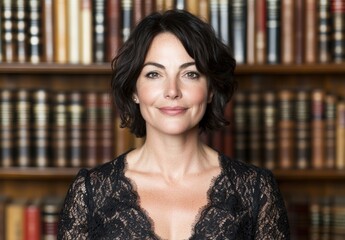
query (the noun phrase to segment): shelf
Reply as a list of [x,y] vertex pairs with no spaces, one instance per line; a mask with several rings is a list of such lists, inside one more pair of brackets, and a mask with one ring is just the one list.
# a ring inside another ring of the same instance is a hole
[[328,180],[345,181],[345,170],[273,170],[274,175],[277,179],[279,181],[286,181],[315,180],[315,181]]
[[0,168],[0,180],[69,180],[76,176],[80,168],[36,168],[32,167],[22,168],[10,167],[12,168]]
[[305,64],[299,65],[295,64],[277,65],[257,65],[259,64],[253,65],[239,65],[236,67],[235,74],[242,75],[264,74],[267,75],[277,75],[275,74],[281,75],[302,74],[306,75],[327,74],[332,74],[330,75],[339,74],[345,74],[345,64],[343,63],[341,64]]
[[34,64],[28,63],[0,63],[0,73],[11,74],[70,74],[87,75],[91,74],[96,75],[111,75],[111,64],[109,63],[91,64],[87,65],[79,64],[67,64],[45,63]]

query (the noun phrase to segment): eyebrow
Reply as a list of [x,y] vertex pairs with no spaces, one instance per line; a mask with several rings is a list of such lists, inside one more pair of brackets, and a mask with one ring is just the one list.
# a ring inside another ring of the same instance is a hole
[[[150,65],[152,65],[159,68],[164,69],[165,69],[164,65],[154,62],[148,62],[144,64],[143,67]],[[192,65],[195,65],[195,62],[188,62],[183,64],[178,68],[182,69],[186,68]]]

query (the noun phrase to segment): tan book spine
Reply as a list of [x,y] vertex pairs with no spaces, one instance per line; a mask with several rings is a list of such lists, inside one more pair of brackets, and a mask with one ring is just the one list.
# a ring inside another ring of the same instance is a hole
[[80,62],[83,64],[88,64],[92,63],[93,44],[92,31],[92,4],[91,0],[81,0],[80,7],[80,44],[79,42],[80,50]]
[[186,10],[193,14],[197,16],[199,16],[199,4],[200,4],[198,0],[186,0]]
[[68,49],[67,42],[67,10],[66,6],[67,4],[66,0],[56,0],[52,3],[54,3],[53,7],[54,11],[53,15],[54,17],[54,37],[55,39],[54,44],[55,62],[60,63],[67,63],[67,47]]
[[336,157],[336,133],[335,129],[336,123],[336,109],[337,97],[333,94],[328,94],[326,95],[325,100],[325,156],[325,168],[329,169],[333,169],[335,167]]
[[210,20],[210,5],[209,0],[200,0],[199,3],[199,18],[200,18],[206,22],[209,22]]
[[247,33],[247,37],[246,48],[247,46],[246,55],[246,63],[249,64],[254,64],[255,62],[255,41],[256,43],[255,34],[255,17],[256,13],[255,8],[255,0],[247,0],[247,15],[246,13],[247,21],[247,27],[246,25]]
[[337,120],[336,129],[336,168],[339,169],[344,169],[345,167],[345,101],[343,100],[342,100],[337,103],[337,107],[336,112],[337,110],[336,122]]
[[43,59],[45,62],[49,62],[49,63],[54,61],[54,33],[53,14],[53,0],[43,0],[42,3],[42,47]]
[[305,15],[305,39],[304,37],[305,45],[304,43],[305,49],[305,63],[315,63],[317,60],[317,9],[316,0],[306,0]]
[[[80,1],[78,0],[68,0],[67,3],[67,36],[67,62],[70,63],[75,64],[80,62],[80,58],[79,60],[80,55],[79,50],[80,50],[79,45],[81,41],[80,38],[80,29],[79,31],[80,23],[80,15],[79,17],[80,9]],[[84,38],[83,41],[85,40]]]
[[24,219],[25,202],[21,200],[14,200],[16,201],[9,202],[6,207],[5,212],[5,239],[8,240],[20,240],[24,239],[24,223],[25,217]]
[[282,63],[285,64],[292,64],[294,61],[294,26],[294,4],[295,0],[282,0],[282,10],[281,14],[282,28],[281,26],[282,36],[281,40],[282,42]]
[[266,26],[265,22],[266,16],[265,14],[266,10],[266,4],[265,0],[256,0],[255,4],[256,2],[255,8],[256,6],[255,25],[255,63],[260,64],[262,64],[266,63]]

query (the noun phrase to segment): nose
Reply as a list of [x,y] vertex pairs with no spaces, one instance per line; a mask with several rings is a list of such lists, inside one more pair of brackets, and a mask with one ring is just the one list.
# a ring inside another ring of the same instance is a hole
[[164,93],[164,97],[170,99],[177,99],[181,97],[182,95],[181,89],[180,88],[178,79],[168,79],[166,83],[166,88]]

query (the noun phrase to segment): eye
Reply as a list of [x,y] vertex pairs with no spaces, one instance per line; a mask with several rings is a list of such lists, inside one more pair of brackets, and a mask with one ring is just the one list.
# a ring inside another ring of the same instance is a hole
[[197,79],[201,76],[200,75],[198,72],[190,71],[192,72],[188,72],[184,75],[188,78],[191,79]]
[[144,76],[151,79],[155,79],[159,77],[160,76],[159,73],[155,72],[149,72]]

